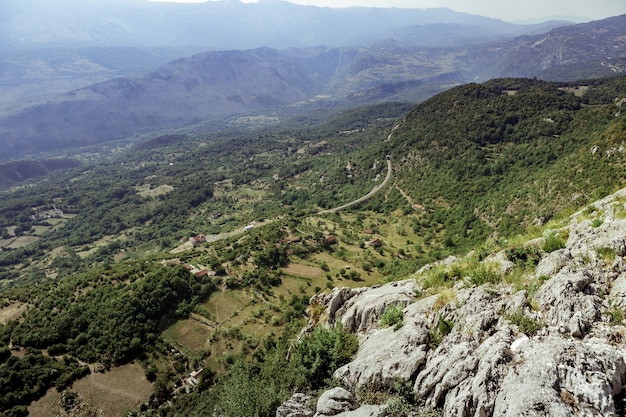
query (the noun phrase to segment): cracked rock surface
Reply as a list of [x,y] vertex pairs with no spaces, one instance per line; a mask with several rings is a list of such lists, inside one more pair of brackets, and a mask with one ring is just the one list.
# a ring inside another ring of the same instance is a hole
[[[437,294],[421,298],[420,277],[433,268],[453,265],[463,259],[450,258],[436,266],[422,268],[413,279],[378,286],[374,288],[334,289],[331,293],[316,296],[314,301],[325,306],[327,325],[339,323],[359,337],[359,349],[353,360],[336,371],[334,377],[344,388],[331,390],[320,397],[316,416],[377,416],[385,406],[360,403],[354,395],[361,390],[393,388],[398,380],[409,382],[415,396],[427,405],[438,409],[446,416],[480,417],[495,416],[623,416],[626,378],[626,329],[622,320],[626,303],[626,220],[618,216],[625,211],[626,189],[590,205],[596,221],[590,219],[589,208],[573,215],[568,225],[555,231],[567,236],[565,247],[545,254],[528,276],[539,284],[528,290],[519,290],[504,280],[499,283],[472,287],[467,280],[459,280],[446,297]],[[403,307],[403,325],[397,328],[380,326],[380,318],[391,304]],[[503,277],[514,269],[504,251],[486,259]],[[353,395],[351,400],[335,401],[331,407],[320,400],[328,394],[332,397],[338,392]],[[543,238],[527,243],[540,249]]]

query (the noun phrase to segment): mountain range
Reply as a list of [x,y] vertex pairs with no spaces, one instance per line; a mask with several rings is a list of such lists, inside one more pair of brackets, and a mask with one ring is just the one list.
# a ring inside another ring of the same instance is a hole
[[[144,0],[124,1],[81,1],[63,0],[52,3],[46,0],[5,0],[0,6],[0,44],[3,50],[16,50],[54,46],[77,47],[97,46],[174,47],[194,45],[201,50],[252,49],[265,46],[276,48],[326,46],[353,46],[382,39],[404,27],[442,23],[472,26],[474,34],[470,39],[482,41],[530,33],[556,25],[552,22],[533,25],[518,25],[480,16],[457,12],[443,8],[420,9],[378,8],[327,8],[296,5],[285,1],[262,1],[255,3],[245,3],[235,0],[211,1],[195,4],[157,3]],[[418,38],[412,38],[416,46],[424,42]],[[482,37],[475,36],[481,31]]]
[[0,3],[0,111],[42,102],[55,93],[62,93],[117,77],[137,77],[171,60],[210,50],[252,49],[266,47],[283,49],[290,47],[306,48],[323,45],[329,47],[353,47],[391,42],[406,47],[442,47],[474,44],[503,39],[518,35],[543,32],[570,22],[553,21],[532,25],[516,25],[493,19],[456,12],[448,9],[403,9],[357,8],[337,9],[300,6],[283,1],[246,4],[235,1],[214,1],[201,4],[178,4],[137,1],[76,2],[68,0],[52,4],[45,0],[7,1]]
[[[83,146],[196,123],[219,120],[241,114],[289,115],[318,107],[352,106],[381,101],[418,102],[454,85],[500,77],[535,77],[566,80],[607,76],[626,71],[626,14],[600,21],[557,28],[537,35],[526,35],[481,44],[439,48],[408,46],[390,38],[370,46],[352,47],[315,47],[282,49],[260,48],[249,50],[209,51],[172,61],[140,77],[117,78],[48,98],[45,102],[5,112],[0,117],[0,144],[4,150],[2,158],[9,159]],[[452,33],[445,24],[441,33]]]

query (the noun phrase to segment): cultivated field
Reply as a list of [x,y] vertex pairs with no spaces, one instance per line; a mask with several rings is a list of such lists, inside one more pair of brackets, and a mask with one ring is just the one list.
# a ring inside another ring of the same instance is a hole
[[[144,370],[139,364],[133,363],[116,368],[104,373],[93,373],[73,384],[71,390],[77,393],[88,403],[101,410],[104,416],[109,416],[113,417],[126,415],[127,412],[138,408],[140,404],[147,401],[152,391],[152,384],[146,380]],[[58,403],[61,395],[55,389],[51,389],[43,398],[35,402],[28,407],[29,417],[48,417],[60,414]]]

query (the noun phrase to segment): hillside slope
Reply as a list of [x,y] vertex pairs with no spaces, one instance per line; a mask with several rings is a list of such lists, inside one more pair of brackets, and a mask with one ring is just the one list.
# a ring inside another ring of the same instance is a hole
[[269,49],[260,49],[252,51],[208,52],[180,61],[175,61],[141,78],[131,79],[120,78],[68,93],[47,104],[37,105],[0,119],[0,144],[4,150],[3,157],[91,144],[171,127],[178,127],[208,119],[212,120],[235,114],[265,109],[307,98],[319,84],[301,63],[293,61],[287,54]]
[[[320,323],[327,326],[340,324],[349,331],[360,335],[360,346],[353,360],[335,371],[333,385],[348,388],[333,388],[320,396],[316,406],[301,400],[304,394],[297,394],[279,408],[277,416],[286,417],[296,409],[303,415],[331,415],[324,412],[334,405],[347,416],[372,415],[421,415],[414,412],[437,409],[445,417],[465,415],[500,416],[553,415],[568,416],[591,415],[614,416],[622,415],[626,374],[623,309],[626,305],[626,267],[624,263],[626,224],[624,208],[626,188],[576,213],[556,228],[545,230],[543,236],[496,253],[481,262],[473,255],[424,268],[411,279],[374,288],[337,288],[313,298],[311,303],[320,314],[308,323],[307,332]],[[534,256],[532,263],[515,257],[523,253]],[[394,310],[397,317],[390,327],[386,322]],[[448,276],[448,281],[436,281],[440,276]]]
[[[576,338],[611,334],[600,317],[618,316],[619,310],[607,309],[607,284],[565,275],[539,263],[547,252],[565,255],[553,261],[575,267],[587,261],[590,273],[611,278],[621,272],[623,209],[612,208],[616,224],[595,205],[583,210],[568,237],[582,236],[587,248],[565,242],[568,214],[625,185],[626,77],[582,83],[553,83],[528,79],[505,79],[456,87],[413,108],[392,103],[355,109],[326,122],[298,118],[264,129],[181,135],[161,135],[98,163],[90,163],[0,192],[0,274],[5,325],[0,326],[1,373],[21,379],[0,393],[0,408],[19,410],[54,386],[62,390],[87,371],[74,359],[114,367],[139,358],[148,378],[154,379],[154,396],[141,407],[157,409],[173,403],[162,415],[206,415],[207,410],[237,410],[224,415],[275,415],[276,407],[298,389],[322,390],[335,369],[346,364],[356,338],[339,329],[318,333],[287,356],[312,295],[335,286],[344,287],[333,306],[368,290],[351,288],[410,278],[425,264],[472,252],[458,264],[440,263],[421,276],[419,292],[403,291],[404,302],[421,298],[412,308],[429,307],[429,317],[396,311],[384,320],[393,326],[380,334],[385,342],[419,326],[419,332],[411,334],[419,360],[395,369],[411,378],[424,371],[417,391],[435,408],[443,406],[439,394],[447,389],[433,370],[442,358],[458,358],[445,349],[456,341],[463,366],[471,367],[475,358],[465,352],[491,351],[483,341],[501,329],[497,346],[508,344],[517,332],[533,332],[539,321],[568,336],[552,347],[583,348]],[[547,280],[580,290],[571,296],[582,303],[566,311],[580,310],[583,316],[564,316],[536,291]],[[176,382],[201,366],[206,370],[200,387],[189,395],[173,394]],[[346,211],[324,214],[324,210],[358,199],[383,182],[387,184],[372,198]],[[375,366],[358,372],[352,365],[346,374],[349,382],[379,378]],[[468,411],[479,398],[464,389],[472,380],[461,377],[458,387]],[[375,308],[373,318],[357,328],[371,330],[384,310]],[[311,319],[324,318],[322,304],[311,304]],[[562,379],[567,399],[582,392]],[[42,350],[67,355],[67,359],[42,358]],[[414,389],[404,383],[394,389],[411,397]],[[527,246],[518,234],[545,239]],[[365,313],[344,321],[347,330]],[[37,392],[26,377],[37,373]],[[598,289],[593,308],[586,297]],[[619,230],[615,240],[601,232]],[[400,313],[408,319],[402,327],[397,319]],[[337,355],[320,361],[317,354]],[[463,311],[476,307],[478,316]],[[392,354],[405,349],[391,345]],[[407,283],[388,286],[401,290]],[[390,353],[375,347],[375,354]],[[211,372],[225,372],[217,379]]]
[[442,238],[450,247],[481,242],[495,231],[500,235],[509,236],[536,224],[541,224],[567,207],[572,207],[614,190],[626,176],[622,146],[626,125],[622,108],[626,92],[625,77],[608,81],[580,84],[552,84],[536,80],[502,79],[454,88],[433,98],[418,106],[401,122],[389,143],[390,153],[398,160],[396,176],[398,188],[413,201],[427,208],[422,220],[415,225],[416,229],[430,230],[430,235]]

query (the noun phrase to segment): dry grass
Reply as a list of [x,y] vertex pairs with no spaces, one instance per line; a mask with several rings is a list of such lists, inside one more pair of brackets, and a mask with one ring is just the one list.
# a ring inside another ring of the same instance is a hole
[[[93,373],[73,384],[71,390],[77,393],[88,403],[102,410],[104,416],[121,416],[132,410],[137,409],[142,403],[147,401],[152,391],[152,385],[145,377],[144,369],[138,364],[134,363],[115,368],[105,373]],[[59,410],[57,405],[61,395],[55,389],[51,389],[43,398],[31,404],[28,409],[30,417],[45,417],[57,414]]]
[[317,278],[322,275],[324,271],[321,268],[302,264],[291,264],[287,267],[283,268],[283,273],[290,275],[298,276],[312,279]]
[[141,197],[148,198],[148,197],[152,198],[157,197],[161,195],[164,195],[174,190],[174,187],[169,185],[162,185],[152,189],[150,185],[143,185],[145,186],[136,187],[138,193]]
[[0,324],[5,325],[10,321],[13,321],[19,319],[23,313],[27,310],[27,305],[20,303],[14,303],[4,308],[0,309]]
[[208,341],[213,330],[212,328],[207,325],[192,319],[188,319],[179,321],[164,331],[162,335],[163,339],[167,341],[172,342],[179,347],[183,348],[184,353],[198,354],[207,347]]
[[11,240],[6,246],[7,248],[16,249],[24,247],[32,244],[36,242],[40,239],[40,237],[32,235],[28,235],[30,236],[21,236]]
[[212,294],[209,299],[209,300],[204,303],[205,306],[213,316],[218,324],[230,318],[236,312],[240,310],[250,303],[251,299],[250,296],[243,291],[223,291]]
[[28,408],[29,416],[32,417],[44,417],[55,416],[60,414],[60,410],[59,403],[61,399],[61,395],[55,388],[51,388],[46,394],[46,395],[37,401],[33,402]]

